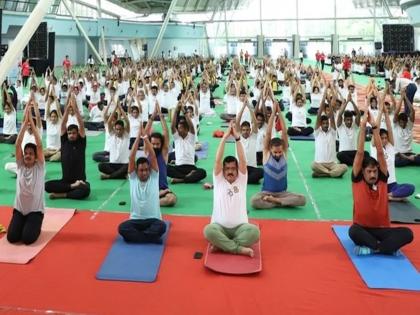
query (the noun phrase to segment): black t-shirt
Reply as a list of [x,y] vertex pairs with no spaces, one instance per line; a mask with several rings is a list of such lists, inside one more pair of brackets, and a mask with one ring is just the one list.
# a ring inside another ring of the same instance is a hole
[[77,180],[86,180],[85,165],[85,157],[86,141],[86,137],[83,138],[79,135],[77,140],[73,142],[69,142],[67,134],[61,135],[61,158],[62,172],[63,180],[73,183]]

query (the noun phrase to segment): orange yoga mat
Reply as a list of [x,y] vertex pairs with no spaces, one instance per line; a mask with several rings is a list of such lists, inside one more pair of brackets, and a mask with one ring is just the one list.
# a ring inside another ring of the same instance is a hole
[[6,236],[2,237],[0,240],[0,263],[26,264],[34,258],[74,215],[75,209],[66,209],[46,208],[40,236],[36,242],[30,245],[18,244],[12,244],[8,242]]

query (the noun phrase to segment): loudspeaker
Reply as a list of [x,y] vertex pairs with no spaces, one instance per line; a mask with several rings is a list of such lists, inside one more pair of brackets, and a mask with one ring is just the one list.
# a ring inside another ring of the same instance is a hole
[[47,30],[47,22],[42,22],[39,26],[30,40],[28,44],[28,53],[27,57],[32,58],[43,59],[47,59],[47,39],[48,35]]
[[143,51],[147,51],[148,49],[148,45],[147,44],[143,44],[142,49]]
[[52,69],[54,68],[55,52],[55,32],[52,32],[48,33],[48,63],[50,68]]
[[382,42],[375,42],[375,50],[381,50],[382,48]]
[[384,52],[409,53],[414,51],[414,29],[412,25],[406,24],[383,24],[383,40]]

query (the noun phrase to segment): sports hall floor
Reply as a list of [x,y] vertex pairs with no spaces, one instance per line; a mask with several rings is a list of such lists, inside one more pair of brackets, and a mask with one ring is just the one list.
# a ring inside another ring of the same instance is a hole
[[[201,184],[180,184],[170,186],[179,198],[174,208],[162,208],[162,213],[173,223],[157,279],[153,284],[98,281],[95,276],[117,233],[117,225],[127,217],[129,209],[129,183],[124,180],[100,181],[96,163],[90,159],[93,152],[103,150],[104,134],[88,137],[86,165],[88,180],[93,191],[87,200],[81,201],[46,199],[46,206],[60,208],[77,208],[77,212],[71,220],[35,259],[26,265],[0,264],[0,313],[11,314],[262,314],[420,314],[420,293],[392,290],[373,290],[367,288],[331,230],[332,221],[349,225],[352,216],[351,169],[340,179],[312,179],[310,165],[314,156],[314,142],[291,141],[288,162],[288,190],[306,195],[307,206],[294,209],[254,210],[249,203],[251,196],[260,190],[261,185],[249,185],[247,195],[249,217],[257,219],[261,227],[263,270],[260,274],[252,276],[227,276],[213,273],[203,268],[203,260],[192,259],[195,251],[205,252],[206,244],[202,234],[203,227],[208,223],[212,208],[212,191],[203,190]],[[206,181],[210,181],[215,154],[219,140],[212,137],[213,130],[222,129],[218,116],[201,120],[199,140],[210,142],[208,159],[198,161],[198,166],[205,168],[208,174]],[[10,219],[15,190],[15,179],[0,167],[0,224],[7,225]],[[416,240],[403,251],[420,271],[420,227],[412,226]],[[420,171],[413,167],[397,169],[398,183],[409,182],[420,188]],[[13,146],[1,144],[0,149],[0,165],[12,161]],[[61,169],[59,163],[48,163],[46,180],[61,178]],[[365,86],[368,77],[356,75],[356,82]],[[222,99],[222,82],[213,95]],[[228,144],[225,154],[233,153],[234,144]],[[420,199],[409,199],[420,209]],[[420,153],[420,144],[414,144],[414,150]],[[417,126],[420,119],[420,111],[417,111]],[[218,106],[216,111],[221,112],[224,106]],[[125,200],[126,206],[118,205]]]

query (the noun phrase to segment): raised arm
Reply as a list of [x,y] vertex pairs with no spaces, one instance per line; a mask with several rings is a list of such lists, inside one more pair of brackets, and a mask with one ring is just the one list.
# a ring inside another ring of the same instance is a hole
[[370,114],[368,115],[369,119],[370,119],[369,123],[371,124],[373,132],[373,138],[377,153],[377,160],[379,164],[379,167],[382,173],[386,175],[388,174],[387,166],[383,147],[381,141],[379,133],[378,125]]
[[[347,102],[342,102],[342,104],[339,110],[337,120],[337,128],[338,128],[342,125],[343,115],[344,112],[347,104]],[[350,93],[349,95],[351,95]]]
[[357,150],[353,164],[353,169],[352,171],[354,176],[357,176],[360,172],[362,170],[362,166],[364,157],[364,148],[365,144],[366,128],[367,121],[368,121],[369,112],[368,110],[362,118],[360,124],[360,128],[358,140],[358,145]]
[[402,107],[402,103],[404,99],[405,95],[405,90],[402,90],[401,93],[401,95],[396,107],[394,116],[393,121],[395,123],[399,122],[398,121],[398,116],[400,112]]
[[67,125],[69,112],[70,104],[70,98],[68,98],[67,101],[65,108],[63,117],[61,125],[61,135],[63,135],[67,133]]
[[239,172],[241,172],[243,174],[247,174],[247,167],[246,158],[243,146],[241,141],[240,140],[240,135],[238,131],[232,125],[231,134],[234,136],[236,144],[236,150],[238,158],[239,167]]
[[[141,127],[140,131],[142,134],[141,138],[142,138],[144,142],[145,150],[147,152],[150,165],[151,169],[157,172],[159,171],[159,168],[155,152],[151,143],[149,139],[149,136],[145,134],[143,129]],[[138,147],[137,145],[136,149]]]
[[182,100],[180,100],[177,105],[174,112],[171,122],[171,130],[172,134],[175,134],[177,131],[177,125],[178,117],[182,107]]
[[223,168],[223,164],[222,160],[223,160],[225,144],[227,139],[232,133],[232,122],[229,127],[225,133],[224,134],[220,142],[216,153],[214,167],[214,175],[217,176],[221,173]]
[[74,112],[79,125],[79,133],[80,137],[85,138],[85,132],[84,123],[78,108],[76,102],[76,100],[74,94],[69,95],[73,97],[71,104],[72,107],[73,105],[73,110]]
[[127,115],[123,109],[122,108],[120,103],[117,104],[119,105],[117,105],[120,111],[122,118],[124,122],[124,126],[125,132],[130,133],[130,122]]
[[30,110],[31,112],[31,106],[29,102],[25,109],[24,116],[22,124],[22,126],[16,140],[15,147],[16,152],[15,157],[16,155],[16,161],[24,159],[23,158],[22,144],[24,136],[24,135],[29,126],[30,120],[33,120],[29,117],[31,116]]

